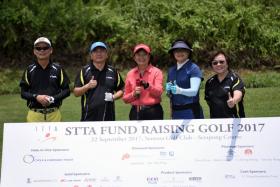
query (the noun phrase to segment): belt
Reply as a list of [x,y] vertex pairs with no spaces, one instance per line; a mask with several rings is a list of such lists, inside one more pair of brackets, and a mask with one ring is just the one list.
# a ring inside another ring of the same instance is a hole
[[44,109],[39,108],[41,109],[36,108],[32,108],[29,110],[33,110],[32,111],[44,114],[48,114],[53,112],[57,110],[59,108],[44,108],[46,109],[42,108]]
[[156,104],[152,105],[133,105],[132,108],[137,108],[138,106],[140,110],[144,110],[149,109],[160,106],[160,104]]
[[201,105],[197,102],[198,103],[191,103],[183,105],[172,105],[172,109],[175,110],[183,110],[192,109],[198,106],[199,106]]

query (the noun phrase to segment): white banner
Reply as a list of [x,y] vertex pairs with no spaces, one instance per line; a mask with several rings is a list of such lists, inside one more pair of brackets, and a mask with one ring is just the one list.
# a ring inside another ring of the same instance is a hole
[[6,123],[4,127],[1,183],[1,187],[112,187],[143,187],[147,186],[168,187],[234,187],[238,186],[255,187],[280,187],[280,150],[278,144],[280,140],[280,117],[269,118],[219,119],[191,120],[136,121],[96,122],[33,123]]

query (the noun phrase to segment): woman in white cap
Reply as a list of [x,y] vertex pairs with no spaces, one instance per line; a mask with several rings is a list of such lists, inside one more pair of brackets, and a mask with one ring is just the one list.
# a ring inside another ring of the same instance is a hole
[[203,112],[201,106],[199,102],[199,90],[200,84],[203,79],[201,70],[191,59],[192,49],[191,45],[186,41],[180,39],[173,42],[173,43],[169,52],[174,59],[176,60],[176,64],[170,68],[169,67],[166,88],[167,93],[170,98],[171,109],[171,113],[172,119],[199,119],[204,118]]
[[163,110],[161,104],[161,97],[163,90],[163,75],[161,70],[155,67],[151,63],[151,50],[149,46],[145,44],[139,44],[134,47],[133,54],[133,58],[137,65],[137,66],[128,72],[125,83],[125,89],[123,99],[125,103],[129,103],[132,105],[129,116],[129,120],[159,120],[163,119]]

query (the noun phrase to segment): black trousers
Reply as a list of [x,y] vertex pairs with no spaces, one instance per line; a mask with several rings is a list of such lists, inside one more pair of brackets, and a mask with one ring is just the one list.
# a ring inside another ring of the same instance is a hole
[[130,109],[129,119],[132,120],[162,120],[163,118],[163,110],[161,105],[159,104],[155,104],[157,105],[143,106],[132,106],[131,111]]

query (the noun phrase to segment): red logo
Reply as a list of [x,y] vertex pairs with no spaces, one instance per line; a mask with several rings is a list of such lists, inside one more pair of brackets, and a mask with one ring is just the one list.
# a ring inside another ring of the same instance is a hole
[[245,149],[244,152],[245,155],[249,156],[253,154],[253,153],[252,149]]
[[125,160],[130,158],[130,155],[127,153],[126,153],[122,156],[122,160]]

